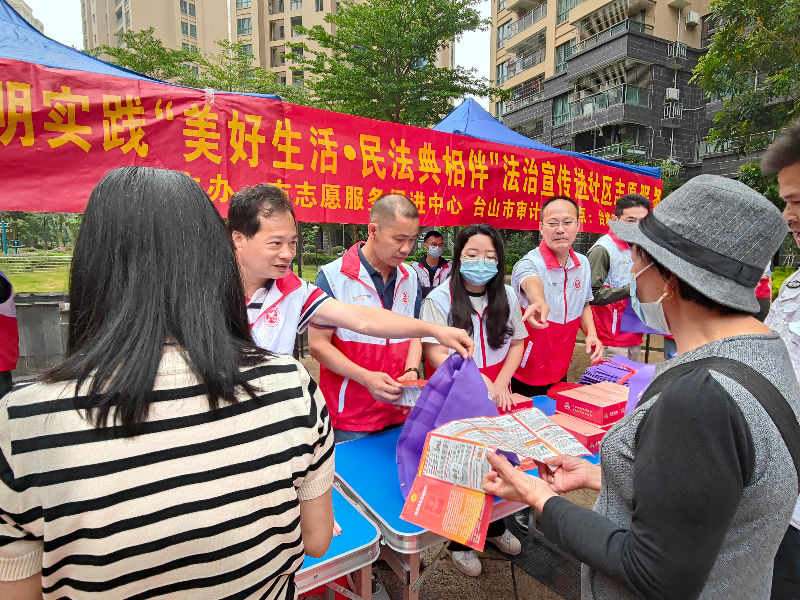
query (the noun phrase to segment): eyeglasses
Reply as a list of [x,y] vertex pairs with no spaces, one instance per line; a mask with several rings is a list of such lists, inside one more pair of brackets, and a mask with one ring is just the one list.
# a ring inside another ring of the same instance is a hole
[[567,228],[573,227],[577,224],[577,220],[566,220],[562,222],[556,221],[549,221],[544,223],[545,227],[552,229],[556,229],[560,227]]
[[462,266],[464,264],[477,264],[481,262],[487,265],[497,265],[498,263],[497,258],[493,257],[485,257],[463,256],[462,254],[461,259]]

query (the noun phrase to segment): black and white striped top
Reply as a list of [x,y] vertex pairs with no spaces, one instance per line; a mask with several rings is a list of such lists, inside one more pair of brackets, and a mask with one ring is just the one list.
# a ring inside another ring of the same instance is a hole
[[306,369],[290,357],[280,356],[247,371],[248,378],[261,392],[254,400],[242,392],[240,404],[225,404],[212,414],[188,366],[177,352],[167,351],[162,361],[155,387],[161,394],[134,438],[122,438],[117,427],[94,429],[80,412],[82,397],[74,397],[74,385],[35,384],[0,399],[0,581],[19,580],[42,571],[44,598],[174,598],[233,599],[295,599],[293,576],[303,561],[299,501],[320,497],[332,486],[334,461],[333,436],[324,399]]

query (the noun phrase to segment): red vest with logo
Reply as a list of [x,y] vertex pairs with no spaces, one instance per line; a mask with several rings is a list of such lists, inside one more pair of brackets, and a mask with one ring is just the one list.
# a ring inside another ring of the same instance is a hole
[[[0,372],[11,371],[16,368],[19,357],[19,336],[14,299],[13,286],[8,299],[0,305]],[[7,277],[0,271],[0,276],[11,284]]]
[[552,252],[544,243],[531,251],[516,264],[512,276],[512,287],[518,294],[522,312],[530,305],[520,289],[520,267],[524,261],[531,261],[543,283],[546,303],[550,309],[547,329],[536,329],[525,323],[528,332],[520,365],[515,374],[516,379],[533,386],[551,385],[560,381],[567,375],[574,349],[581,318],[587,299],[587,286],[591,286],[591,272],[587,258],[570,249],[567,267],[562,267]]
[[[620,331],[621,318],[628,304],[628,299],[623,299],[607,305],[591,305],[598,337],[605,346],[616,347],[636,346],[642,344],[642,335],[637,333],[626,333]],[[611,288],[621,288],[630,284],[631,274],[631,269],[633,262],[629,245],[610,233],[598,239],[593,247],[600,246],[607,250],[610,260],[610,268],[603,286]]]
[[[333,427],[349,431],[377,431],[389,425],[403,422],[407,416],[389,404],[375,400],[365,387],[322,366],[320,372],[320,388],[325,398]],[[332,344],[355,364],[374,372],[383,372],[396,379],[403,374],[410,345],[410,339],[384,339],[365,335],[338,327],[332,335]],[[383,307],[382,301],[374,287],[370,275],[361,263],[358,251],[359,245],[354,245],[339,259],[320,268],[326,277],[335,298],[340,301],[359,306]],[[413,318],[418,286],[416,274],[402,263],[398,268],[392,312]]]
[[292,354],[296,335],[305,331],[313,314],[329,297],[317,287],[300,279],[297,275],[290,271],[282,278],[274,281],[269,291],[260,288],[249,301],[262,301],[262,307],[258,314],[251,318],[250,327],[254,342],[260,347],[278,354]]

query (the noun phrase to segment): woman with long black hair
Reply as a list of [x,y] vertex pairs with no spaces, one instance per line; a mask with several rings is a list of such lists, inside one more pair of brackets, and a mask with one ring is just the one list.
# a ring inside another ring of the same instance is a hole
[[333,528],[331,493],[334,461],[333,438],[324,399],[305,368],[289,356],[275,356],[252,343],[235,255],[221,217],[201,188],[190,177],[174,171],[127,166],[108,173],[91,193],[78,237],[71,269],[68,359],[45,374],[43,381],[9,394],[0,403],[0,597],[18,599],[151,597],[174,594],[200,598],[256,597],[281,600],[297,598],[293,578],[306,555],[323,556],[330,542]]
[[[527,335],[516,295],[510,286],[505,285],[505,252],[502,239],[498,231],[489,225],[479,224],[463,228],[455,241],[452,276],[428,294],[422,307],[419,319],[466,330],[475,342],[474,357],[493,399],[501,410],[510,411],[515,403],[510,391],[510,381],[522,358],[524,340]],[[448,551],[458,569],[471,577],[481,573],[481,564],[474,550],[460,544],[451,543]],[[501,520],[489,525],[488,539],[507,554],[518,554],[521,549],[520,543],[505,527]],[[451,352],[432,338],[423,338],[424,355],[431,368],[438,368]]]

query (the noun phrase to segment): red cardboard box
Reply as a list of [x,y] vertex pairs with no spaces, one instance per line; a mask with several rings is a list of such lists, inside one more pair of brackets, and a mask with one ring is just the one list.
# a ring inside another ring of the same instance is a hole
[[601,383],[585,386],[583,389],[589,393],[600,396],[601,395],[605,397],[616,398],[627,402],[629,394],[629,388],[622,385],[610,382],[601,382]]
[[551,420],[570,433],[591,452],[595,454],[599,452],[600,444],[607,431],[592,424],[567,414],[557,412],[556,414],[550,417]]
[[599,426],[605,426],[610,425],[624,417],[624,412],[627,402],[627,398],[605,396],[592,394],[590,390],[592,386],[586,386],[579,389],[568,390],[560,393],[556,400],[556,411],[565,413]]

